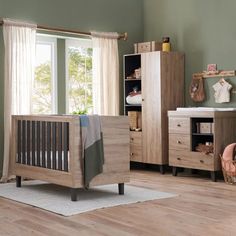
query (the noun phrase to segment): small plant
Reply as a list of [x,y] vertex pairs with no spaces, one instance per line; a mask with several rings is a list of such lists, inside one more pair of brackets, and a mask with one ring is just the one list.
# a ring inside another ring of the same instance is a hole
[[88,113],[87,109],[85,109],[83,110],[73,111],[72,114],[77,115],[86,115]]

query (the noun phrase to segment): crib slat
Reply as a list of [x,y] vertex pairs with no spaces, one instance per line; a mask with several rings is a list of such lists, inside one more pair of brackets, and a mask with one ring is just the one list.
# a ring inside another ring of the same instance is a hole
[[56,122],[53,122],[52,125],[52,169],[56,169]]
[[37,121],[37,135],[36,133],[37,137],[36,150],[37,155],[36,164],[38,166],[40,166],[40,121]]
[[27,121],[26,126],[26,135],[27,143],[26,148],[27,152],[26,161],[27,165],[30,165],[30,159],[31,161],[30,153],[31,149],[30,151],[30,142],[31,144],[30,134],[31,122],[29,121]]
[[35,134],[36,125],[35,121],[32,121],[32,126],[31,130],[32,134],[32,142],[31,140],[32,144],[32,166],[35,166],[35,139],[36,141]]
[[64,142],[63,148],[64,150],[64,171],[67,171],[68,173],[68,149],[69,141],[68,143],[69,131],[69,124],[70,123],[67,122],[63,123],[64,128],[63,126],[63,128],[64,138],[63,136]]
[[58,122],[57,124],[58,134],[58,170],[62,170],[62,122]]
[[21,153],[21,120],[18,120],[17,125],[17,137],[18,135],[17,140],[17,154],[18,152],[17,159],[17,163],[21,163],[21,156],[22,158]]
[[47,122],[47,168],[50,169],[51,169],[51,122]]
[[26,164],[26,147],[25,149],[26,145],[26,122],[24,119],[22,122],[22,164]]
[[42,140],[42,151],[41,149],[42,155],[42,167],[44,167],[45,169],[46,165],[46,158],[45,154],[46,150],[46,129],[45,131],[46,127],[46,123],[44,120],[42,123],[42,138],[41,136]]

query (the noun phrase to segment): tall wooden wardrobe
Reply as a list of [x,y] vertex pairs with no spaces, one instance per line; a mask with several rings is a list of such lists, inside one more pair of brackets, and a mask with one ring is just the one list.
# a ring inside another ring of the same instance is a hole
[[[164,166],[168,164],[168,125],[167,110],[174,110],[178,107],[183,106],[184,102],[184,54],[177,52],[167,52],[156,51],[138,54],[130,54],[124,56],[124,86],[125,114],[129,115],[133,112],[141,112],[141,131],[130,131],[130,161],[160,165],[160,169],[161,173],[164,173]],[[142,99],[141,104],[128,104],[126,98],[134,89],[141,91]],[[134,71],[141,67],[141,77],[136,77]]]

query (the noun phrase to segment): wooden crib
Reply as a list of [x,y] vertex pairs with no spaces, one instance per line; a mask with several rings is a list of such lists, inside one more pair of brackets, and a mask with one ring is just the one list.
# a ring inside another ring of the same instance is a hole
[[[51,183],[69,187],[71,188],[71,200],[75,202],[77,198],[76,189],[84,187],[82,163],[81,152],[82,154],[81,141],[80,119],[77,116],[63,115],[56,116],[52,115],[48,116],[44,115],[13,115],[12,120],[11,155],[10,164],[10,173],[16,176],[16,183],[17,187],[21,187],[21,177],[45,181]],[[98,175],[90,182],[90,186],[118,183],[119,194],[124,194],[124,183],[129,181],[129,135],[128,118],[123,116],[101,116],[101,126],[103,134],[104,150],[104,156],[105,162],[103,166],[103,173]]]

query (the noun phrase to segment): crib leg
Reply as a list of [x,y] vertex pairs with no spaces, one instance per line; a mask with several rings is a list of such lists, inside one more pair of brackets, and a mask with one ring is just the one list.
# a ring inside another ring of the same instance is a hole
[[124,183],[119,183],[118,186],[119,191],[119,195],[124,195]]
[[71,201],[77,201],[77,189],[76,188],[72,188],[70,189],[71,193]]
[[21,176],[16,176],[16,187],[21,187]]

